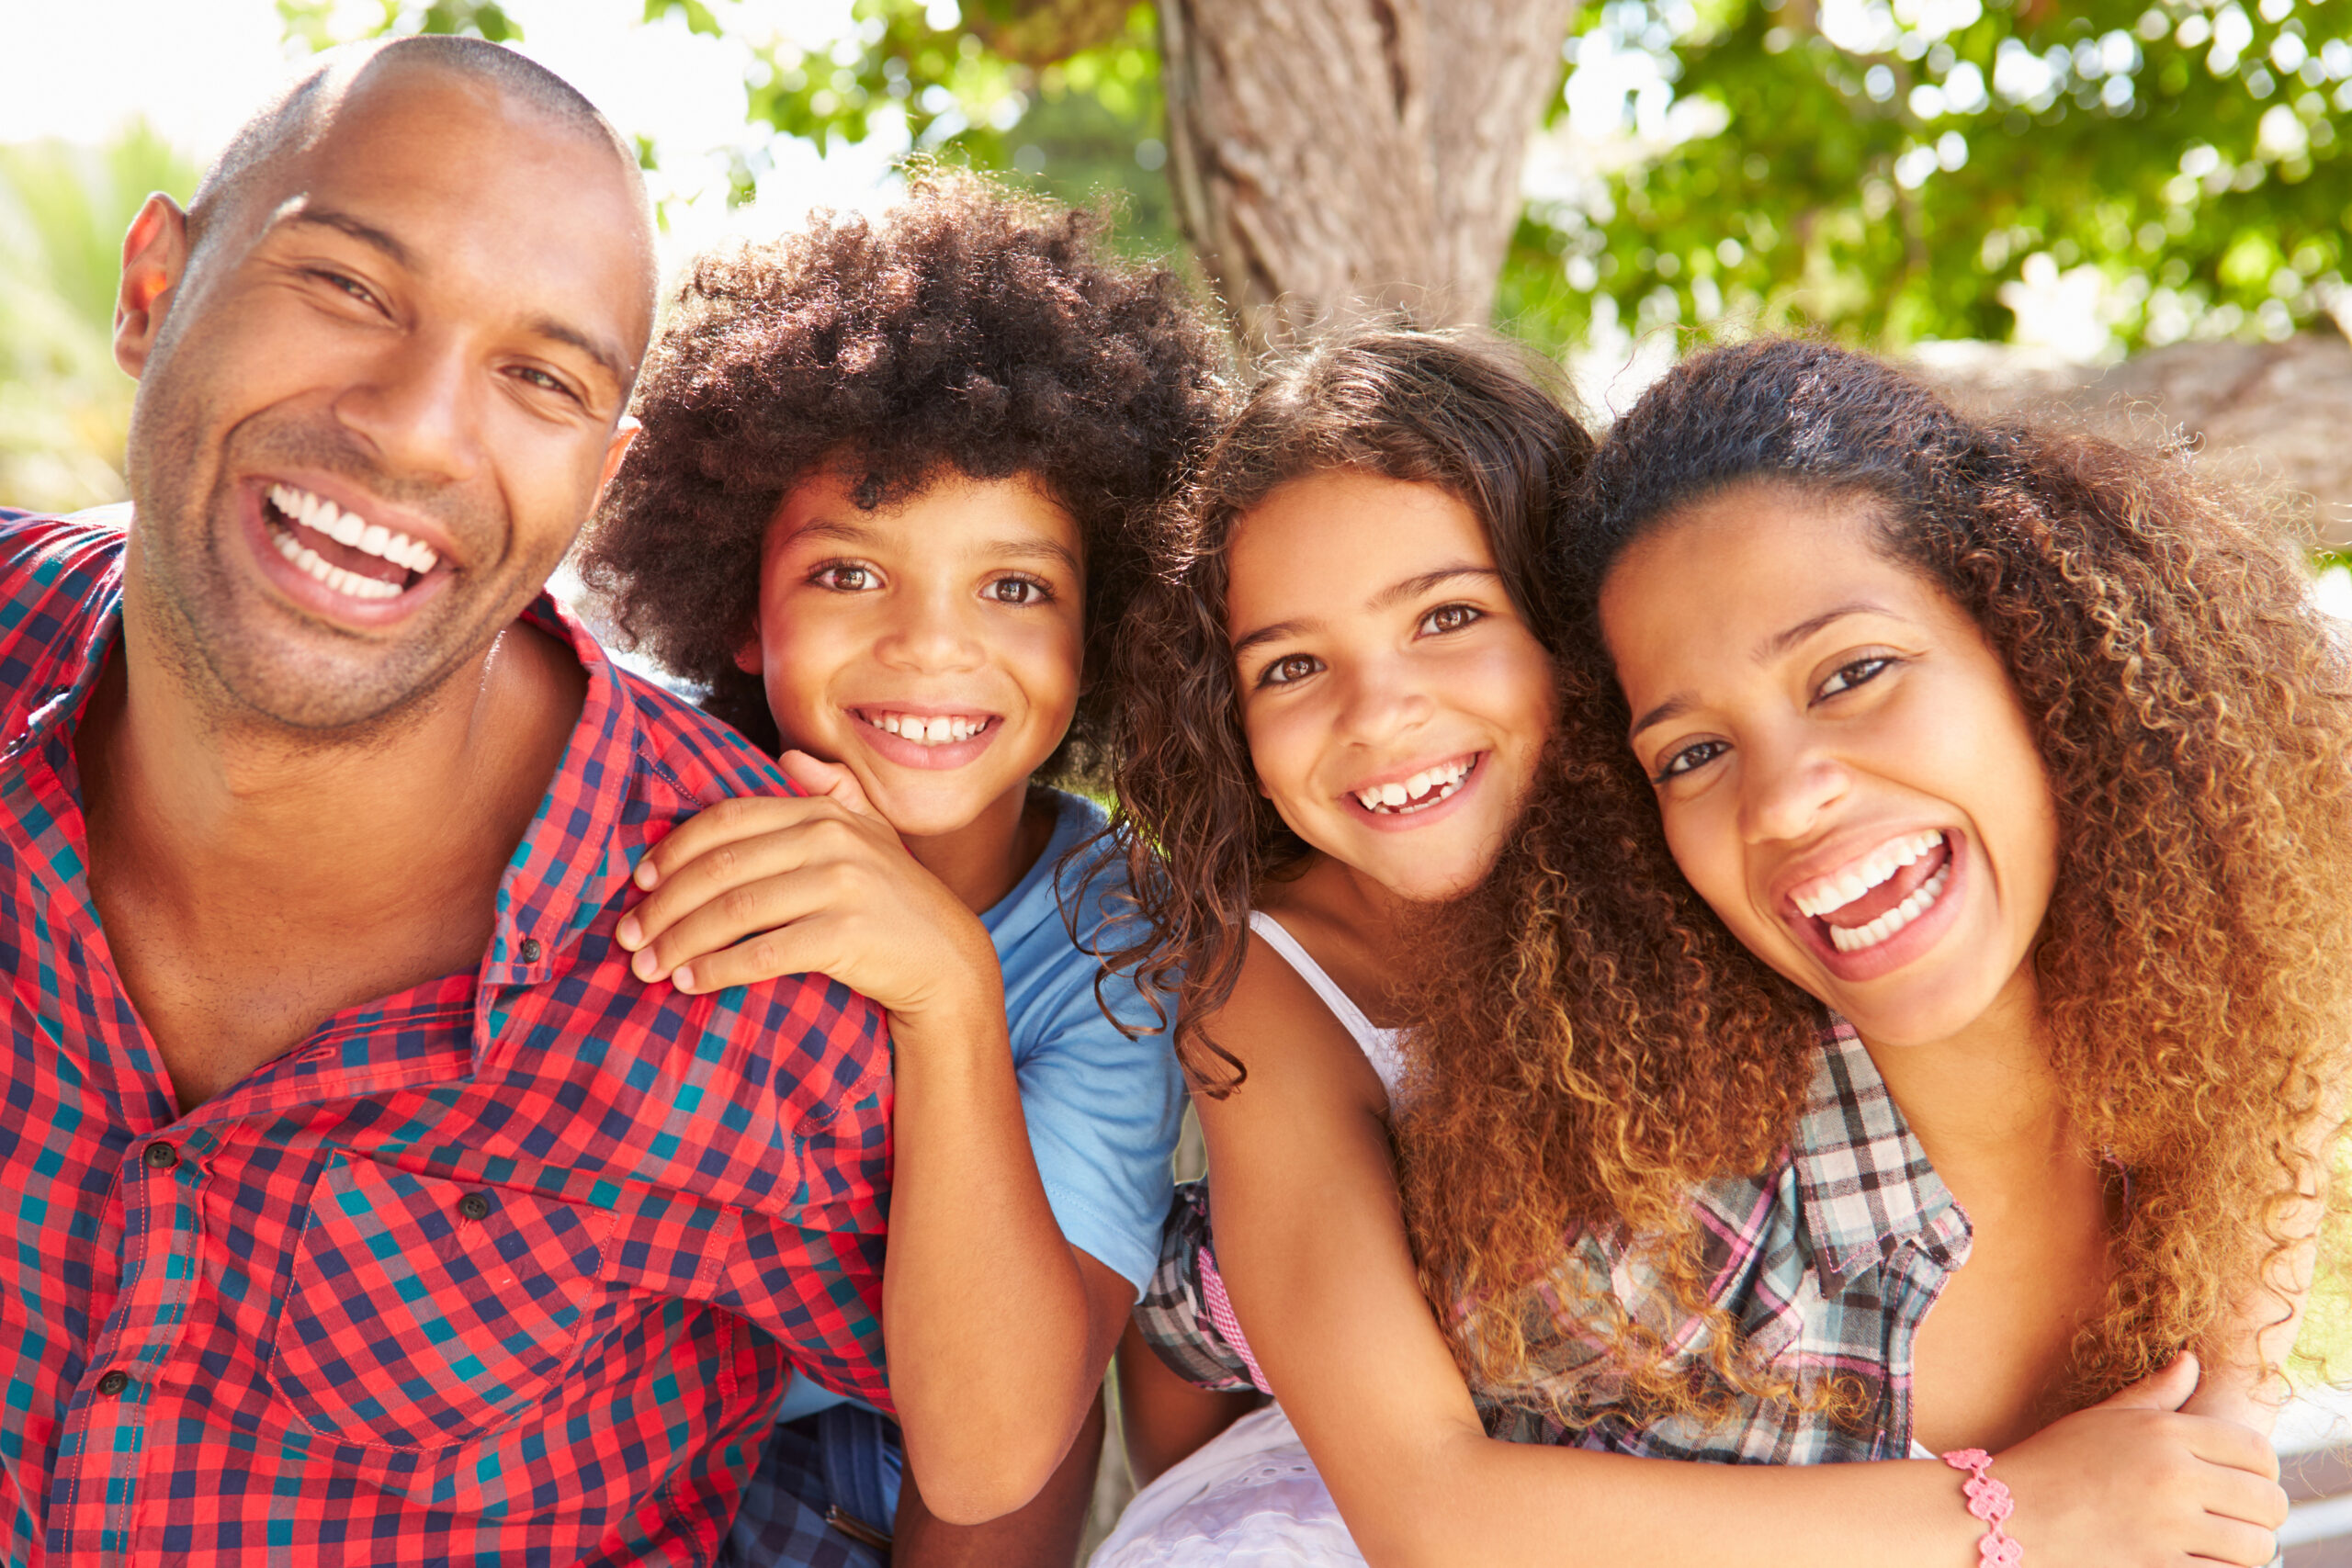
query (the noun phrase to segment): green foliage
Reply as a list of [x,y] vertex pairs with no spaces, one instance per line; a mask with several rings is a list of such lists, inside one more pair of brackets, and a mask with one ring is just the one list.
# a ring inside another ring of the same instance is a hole
[[1767,323],[1809,322],[1891,348],[1928,337],[2009,337],[2012,301],[2034,308],[2027,279],[2060,311],[2087,311],[2120,349],[2196,336],[2283,335],[2327,310],[2347,270],[2345,232],[2352,223],[2352,0],[1721,0],[1703,10],[1686,0],[1609,0],[1579,15],[1568,96],[1588,66],[1641,85],[1623,101],[1656,151],[1611,174],[1594,192],[1532,212],[1514,246],[1503,302],[1538,338],[1573,342],[1599,320],[1641,328],[1743,316]]
[[164,191],[185,202],[193,191],[198,171],[141,122],[104,147],[79,147],[53,141],[0,148],[0,499],[12,505],[64,511],[119,500],[123,492],[119,467],[135,385],[112,362],[112,321],[120,246],[129,224],[150,191]]
[[[916,152],[996,171],[1064,200],[1084,203],[1110,196],[1124,208],[1121,240],[1136,250],[1161,254],[1181,245],[1165,182],[1156,172],[1165,160],[1158,56],[1150,6],[1014,4],[1014,0],[856,0],[853,31],[826,49],[805,51],[785,42],[758,54],[747,78],[751,121],[818,146],[861,142],[885,124],[902,124]],[[675,15],[694,31],[718,36],[725,28],[703,0],[646,0],[647,22]],[[752,146],[736,157],[732,197],[747,201],[768,164],[763,150]]]

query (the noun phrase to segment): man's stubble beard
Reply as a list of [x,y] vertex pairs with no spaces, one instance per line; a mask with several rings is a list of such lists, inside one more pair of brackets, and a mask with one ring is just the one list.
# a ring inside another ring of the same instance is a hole
[[[229,563],[228,551],[244,548],[230,455],[313,468],[348,479],[368,492],[427,512],[483,554],[513,537],[503,517],[469,516],[451,497],[387,477],[346,441],[299,423],[270,424],[268,412],[250,416],[221,436],[218,469],[209,477],[198,470],[209,422],[201,398],[175,389],[167,373],[138,408],[130,442],[133,544],[141,571],[127,585],[158,661],[173,672],[214,729],[261,734],[300,750],[365,747],[393,739],[466,667],[479,662],[538,585],[463,624],[466,603],[482,600],[469,571],[447,585],[394,645],[379,644],[300,615]],[[348,661],[320,652],[322,642],[349,649]],[[285,637],[272,637],[271,624],[286,627]]]

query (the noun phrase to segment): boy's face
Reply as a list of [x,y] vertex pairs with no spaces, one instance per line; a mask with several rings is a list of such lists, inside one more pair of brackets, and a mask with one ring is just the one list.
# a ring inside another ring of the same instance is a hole
[[741,668],[763,674],[768,702],[786,744],[851,769],[872,803],[902,835],[931,838],[962,830],[1025,783],[1065,736],[1080,692],[1084,581],[1078,525],[1028,479],[974,480],[952,472],[901,504],[865,511],[839,475],[829,470],[804,480],[786,494],[765,538],[756,636],[738,656]]

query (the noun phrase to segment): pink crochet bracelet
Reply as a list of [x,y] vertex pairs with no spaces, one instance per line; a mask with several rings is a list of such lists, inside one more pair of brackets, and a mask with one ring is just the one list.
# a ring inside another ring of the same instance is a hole
[[1988,1473],[1993,1457],[1983,1450],[1970,1449],[1947,1452],[1940,1457],[1952,1469],[1969,1472],[1969,1479],[1962,1484],[1969,1513],[1988,1527],[1978,1543],[1980,1568],[2016,1568],[2023,1562],[2020,1544],[2005,1531],[2004,1526],[2014,1511],[2014,1500],[2007,1485]]

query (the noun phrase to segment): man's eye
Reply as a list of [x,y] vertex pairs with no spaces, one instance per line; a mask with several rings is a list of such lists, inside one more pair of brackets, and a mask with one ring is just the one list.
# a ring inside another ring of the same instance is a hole
[[1262,687],[1292,683],[1318,671],[1322,667],[1320,660],[1310,655],[1295,654],[1274,660],[1262,671],[1259,682]]
[[576,393],[560,378],[542,368],[528,366],[516,367],[515,374],[518,378],[536,388],[553,392],[576,401],[580,400]]
[[1046,585],[1034,579],[1010,577],[996,580],[989,584],[987,591],[989,597],[1000,603],[1012,605],[1031,605],[1047,602],[1052,596]]
[[375,296],[367,287],[350,276],[331,270],[316,269],[311,275],[336,290],[345,293],[358,302],[373,307],[378,305]]
[[1471,605],[1456,604],[1440,606],[1430,611],[1422,619],[1420,629],[1424,635],[1442,635],[1462,629],[1483,618],[1483,613]]
[[1838,669],[1822,685],[1816,694],[1816,698],[1826,698],[1867,683],[1882,673],[1896,660],[1889,657],[1875,656],[1854,661]]
[[810,580],[819,585],[845,592],[862,592],[871,586],[871,570],[863,565],[836,564],[820,569]]
[[1697,770],[1727,751],[1730,747],[1721,740],[1707,740],[1694,743],[1671,754],[1653,780],[1657,784],[1662,784]]

